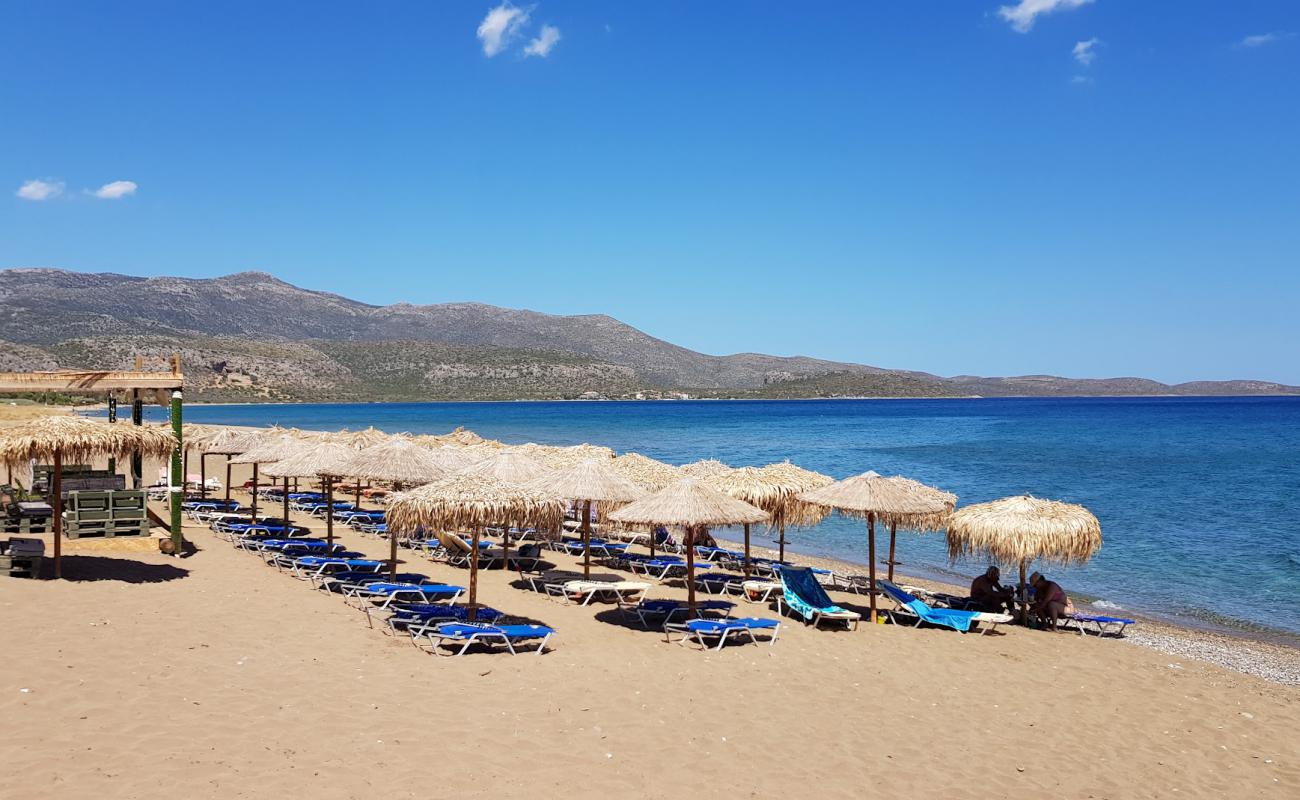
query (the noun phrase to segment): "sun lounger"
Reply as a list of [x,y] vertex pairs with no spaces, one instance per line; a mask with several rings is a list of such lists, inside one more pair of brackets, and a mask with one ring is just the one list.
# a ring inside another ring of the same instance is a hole
[[343,585],[341,589],[346,598],[357,600],[357,607],[369,610],[372,605],[376,605],[380,609],[384,609],[396,602],[410,602],[427,603],[444,602],[448,604],[454,603],[464,591],[464,587],[444,584],[429,581],[407,582],[378,581]]
[[843,622],[850,630],[856,629],[861,618],[859,613],[845,609],[833,603],[811,569],[786,566],[779,571],[783,592],[779,604],[783,601],[784,605],[801,616],[814,627],[823,621]]
[[[690,611],[686,601],[671,599],[654,599],[642,598],[638,603],[621,605],[620,609],[624,614],[636,617],[643,627],[661,627],[675,617],[684,616]],[[703,618],[728,618],[735,607],[734,603],[718,600],[709,600],[696,602],[696,614]]]
[[732,561],[743,561],[744,553],[719,547],[698,545],[695,548],[695,553],[697,557],[710,562],[718,561],[724,559],[728,559]]
[[346,558],[307,556],[293,560],[291,568],[296,577],[306,579],[314,575],[320,575],[331,572],[350,571],[362,572],[366,571],[377,572],[385,566],[385,562],[381,561],[361,558]]
[[[687,566],[685,562],[675,557],[669,558],[661,558],[631,561],[630,564],[632,571],[643,575],[658,582],[664,582],[686,576]],[[701,563],[694,566],[697,571],[713,569],[713,564]]]
[[[453,605],[414,603],[407,603],[390,605],[390,615],[385,621],[388,632],[395,634],[403,632],[410,634],[413,644],[419,645],[418,640],[426,630],[442,623],[448,622],[465,621],[468,615],[467,606]],[[476,622],[490,624],[502,617],[502,612],[489,607],[480,605],[476,610]]]
[[1076,613],[1061,618],[1058,623],[1063,626],[1073,624],[1082,636],[1090,630],[1096,633],[1099,637],[1109,635],[1122,638],[1125,629],[1130,625],[1136,624],[1136,620],[1109,616]]
[[667,622],[664,627],[667,641],[672,641],[672,634],[677,633],[681,635],[680,643],[684,644],[689,641],[695,641],[704,649],[710,649],[708,639],[717,639],[717,645],[712,649],[721,650],[730,636],[747,636],[752,643],[759,643],[754,631],[770,631],[769,646],[774,644],[779,635],[780,624],[778,620],[760,618],[716,619],[694,619],[677,623]]
[[923,623],[949,628],[964,633],[968,632],[974,624],[984,625],[982,632],[986,634],[993,632],[998,624],[1010,623],[1013,618],[1007,614],[1002,614],[942,608],[932,608],[920,600],[889,581],[877,578],[876,584],[892,602],[895,607],[887,611],[890,618],[895,624],[911,624],[917,628]]
[[706,573],[695,577],[696,588],[709,594],[722,594],[737,593],[741,591],[740,587],[746,582],[746,578],[742,575],[726,573]]
[[451,655],[462,655],[474,644],[490,646],[501,644],[512,654],[518,654],[515,644],[540,639],[535,652],[539,655],[545,652],[547,643],[555,633],[554,629],[540,625],[501,625],[464,622],[437,623],[421,630],[418,637],[413,633],[413,640],[428,638],[431,643],[431,651],[436,653],[438,646],[459,644],[461,648]]
[[742,583],[741,587],[744,597],[752,602],[763,603],[769,602],[774,594],[778,594],[783,591],[783,586],[779,581],[763,580],[750,580]]
[[622,604],[636,601],[652,588],[650,583],[631,581],[607,581],[573,580],[562,584],[562,595],[569,601],[585,606],[597,599],[603,599]]

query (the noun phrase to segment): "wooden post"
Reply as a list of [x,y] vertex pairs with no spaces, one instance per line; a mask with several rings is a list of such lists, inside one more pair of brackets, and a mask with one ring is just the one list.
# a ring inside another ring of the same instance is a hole
[[779,521],[779,563],[784,564],[785,560],[784,554],[785,550],[785,523],[783,517]]
[[1028,625],[1028,603],[1026,569],[1026,563],[1024,559],[1021,559],[1019,565],[1019,581],[1020,585],[1021,625]]
[[283,518],[282,523],[285,529],[285,537],[288,538],[289,530],[289,479],[287,476],[283,478],[283,485],[282,506]]
[[476,525],[473,530],[471,545],[472,551],[470,559],[469,599],[467,609],[467,620],[472,622],[477,620],[477,594],[478,560],[480,536],[480,528]]
[[181,390],[177,389],[171,393],[171,424],[177,443],[172,454],[171,465],[172,479],[169,493],[170,505],[170,531],[174,554],[179,556],[182,552],[183,542],[182,519],[182,500],[184,496],[184,482],[185,476],[182,464],[182,451],[184,450],[182,420],[183,399]]
[[694,545],[695,539],[694,528],[688,526],[684,532],[684,545],[686,549],[687,576],[688,608],[689,618],[694,619],[696,615],[696,590],[694,581],[695,577],[694,558]]
[[258,465],[255,461],[252,466],[252,480],[251,503],[251,522],[257,524],[258,496]]
[[889,556],[887,568],[888,572],[888,581],[894,582],[895,558],[896,522],[891,522],[890,529],[890,539]]
[[870,623],[875,624],[877,619],[876,575],[875,520],[874,512],[868,512],[869,540],[869,552],[870,608]]
[[327,511],[326,521],[327,533],[327,544],[332,545],[334,541],[333,530],[333,491],[332,476],[326,475],[323,478],[326,499]]
[[206,466],[205,461],[207,453],[205,452],[200,452],[200,499],[206,499]]
[[395,577],[397,570],[397,529],[389,526],[388,531],[390,542],[390,566],[389,571],[390,577]]
[[[138,450],[132,456],[131,462],[132,466],[132,487],[137,490],[141,488],[143,467],[142,456]],[[143,424],[143,404],[138,390],[132,390],[132,424],[138,426]]]
[[750,524],[745,522],[744,527],[744,575],[747,580],[751,577],[750,544]]
[[590,541],[591,537],[590,520],[592,500],[585,500],[583,507],[582,533],[584,545],[584,561],[583,570],[585,579],[590,579]]
[[52,489],[53,529],[54,572],[56,580],[61,577],[62,506],[61,489],[62,455],[60,451],[55,451],[53,458],[53,475],[51,479]]
[[[110,394],[108,398],[108,423],[116,423],[117,419],[117,400],[115,396]],[[108,459],[108,470],[116,474],[116,458],[111,455]],[[9,482],[12,483],[12,477]]]
[[231,496],[231,456],[230,454],[226,454],[225,477],[225,500],[228,506]]

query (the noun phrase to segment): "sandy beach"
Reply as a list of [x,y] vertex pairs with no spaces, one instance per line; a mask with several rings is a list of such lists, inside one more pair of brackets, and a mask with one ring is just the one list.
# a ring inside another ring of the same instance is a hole
[[[541,657],[476,654],[458,658],[434,657],[367,625],[365,615],[187,522],[185,533],[197,550],[185,560],[161,556],[149,541],[77,543],[67,550],[64,582],[0,579],[7,640],[0,664],[0,716],[7,721],[0,797],[263,797],[278,794],[338,798],[454,793],[472,797],[680,797],[715,791],[750,797],[808,794],[848,798],[870,793],[968,797],[1050,791],[1062,797],[1293,797],[1300,793],[1300,689],[1201,660],[1110,639],[1011,628],[994,637],[866,623],[856,632],[816,630],[787,619],[776,646],[734,646],[708,654],[665,642],[662,634],[630,626],[612,606],[569,606],[515,586],[517,573],[481,572],[480,601],[558,629],[553,651]],[[469,573],[404,552],[405,569],[464,586]],[[388,544],[344,529],[340,539],[350,547],[382,558]],[[738,614],[775,617],[775,610],[741,602]],[[844,606],[865,610],[863,597],[832,593]],[[685,597],[681,587],[655,587],[654,597]],[[548,561],[570,568],[577,560],[549,553]]]

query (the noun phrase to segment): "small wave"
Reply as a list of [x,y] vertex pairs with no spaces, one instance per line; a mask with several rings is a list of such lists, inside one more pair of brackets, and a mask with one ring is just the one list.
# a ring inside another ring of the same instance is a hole
[[1096,608],[1108,610],[1122,610],[1123,607],[1119,604],[1102,599],[1099,599],[1092,602],[1091,605]]

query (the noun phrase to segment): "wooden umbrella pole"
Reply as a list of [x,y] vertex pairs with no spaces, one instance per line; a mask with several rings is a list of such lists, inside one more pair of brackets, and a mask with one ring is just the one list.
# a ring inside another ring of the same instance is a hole
[[687,527],[684,532],[684,544],[686,548],[688,607],[690,617],[695,619],[696,611],[695,571],[694,552],[694,545],[695,539],[694,528]]
[[477,620],[477,590],[479,541],[480,543],[480,527],[474,526],[471,544],[472,551],[470,559],[470,567],[469,596],[467,612],[467,620],[472,622]]
[[188,464],[189,454],[188,449],[184,449],[183,453],[181,474],[179,484],[182,488],[182,492],[183,494],[188,477]]
[[869,543],[870,617],[870,623],[875,624],[877,620],[876,564],[874,515],[873,511],[868,513]]
[[56,579],[61,578],[62,504],[61,495],[61,489],[62,455],[60,451],[56,451],[53,457],[52,498],[54,544],[53,542],[54,558],[54,573]]
[[231,456],[227,453],[226,458],[225,494],[225,499],[227,507],[231,498]]
[[285,536],[287,537],[289,533],[289,477],[283,478],[283,496],[282,500],[283,518],[282,523],[285,530]]
[[206,453],[200,453],[200,499],[206,499]]
[[258,501],[258,465],[255,461],[252,466],[251,512],[252,521],[255,525],[257,521]]
[[888,578],[890,582],[894,582],[895,558],[896,522],[891,522],[890,529],[890,541],[889,556],[887,568]]
[[396,577],[398,556],[397,551],[397,530],[390,527],[388,531],[390,542],[390,566],[389,571],[390,577]]
[[779,523],[779,563],[785,564],[784,551],[785,553],[785,523],[783,517]]
[[359,477],[355,482],[355,500],[354,504],[356,507],[360,507],[361,493],[361,483]]
[[333,529],[333,493],[332,476],[325,475],[323,479],[326,498],[326,522],[327,544],[332,545],[334,540]]
[[583,508],[582,535],[584,546],[584,561],[583,568],[584,578],[590,578],[590,542],[591,536],[590,525],[591,501],[586,499]]
[[746,579],[750,579],[751,573],[750,548],[750,534],[751,532],[749,523],[745,523],[743,527],[744,533],[744,567],[743,571]]
[[1021,625],[1027,624],[1028,618],[1028,601],[1027,590],[1026,567],[1025,559],[1021,558],[1019,565],[1020,601],[1021,607]]

